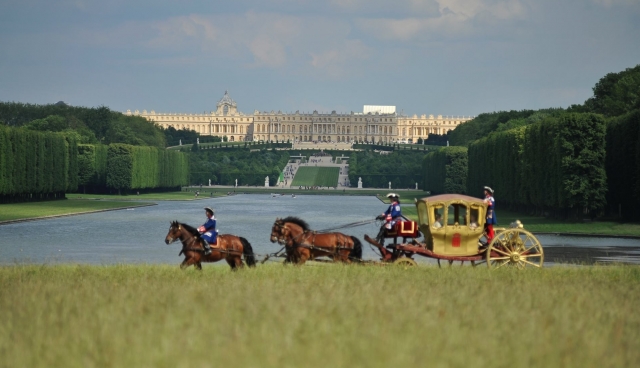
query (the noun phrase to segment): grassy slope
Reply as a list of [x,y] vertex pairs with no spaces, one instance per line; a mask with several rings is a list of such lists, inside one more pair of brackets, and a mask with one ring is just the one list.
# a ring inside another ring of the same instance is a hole
[[59,200],[57,201],[36,202],[15,204],[0,204],[0,221],[4,221],[24,219],[40,217],[70,214],[87,212],[132,207],[143,205],[148,205],[147,203],[133,202],[105,201],[73,200]]
[[337,187],[337,185],[339,174],[339,167],[303,167],[305,166],[299,168],[291,184],[292,187],[303,186]]
[[273,265],[232,273],[225,267],[206,266],[203,272],[181,271],[175,266],[17,266],[0,268],[0,311],[0,350],[3,366],[55,366],[74,367],[97,366],[250,366],[297,367],[360,366],[373,367],[476,366],[571,366],[575,367],[636,366],[640,361],[640,316],[637,312],[640,292],[640,268],[632,266],[556,267],[539,270],[490,270],[470,267],[445,269],[424,266],[406,270],[394,267],[315,266],[291,267]]

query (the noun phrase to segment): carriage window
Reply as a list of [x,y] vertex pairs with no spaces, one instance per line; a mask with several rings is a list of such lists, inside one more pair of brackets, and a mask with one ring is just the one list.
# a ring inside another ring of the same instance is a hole
[[479,213],[479,208],[474,206],[470,208],[470,209],[469,227],[472,229],[476,229],[478,227]]
[[447,220],[447,225],[466,225],[467,207],[462,204],[452,204],[448,207]]
[[420,225],[427,224],[429,223],[428,216],[427,208],[425,203],[423,202],[419,202],[417,207],[418,209],[419,223]]
[[432,225],[433,228],[441,228],[443,225],[444,205],[433,206],[433,215],[434,221]]

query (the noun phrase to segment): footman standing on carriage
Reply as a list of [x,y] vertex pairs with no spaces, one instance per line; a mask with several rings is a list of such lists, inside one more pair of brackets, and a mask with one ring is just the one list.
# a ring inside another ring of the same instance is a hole
[[497,225],[497,218],[495,212],[495,200],[493,196],[494,192],[492,188],[485,186],[484,189],[484,193],[485,197],[484,201],[487,205],[487,212],[486,216],[485,229],[487,244],[491,243],[495,235],[493,225]]
[[204,255],[208,255],[211,254],[211,249],[209,244],[217,244],[217,238],[216,221],[214,215],[214,211],[209,207],[204,207],[207,219],[207,220],[203,225],[198,228],[198,232],[202,233],[201,237],[204,241],[204,245],[205,249],[204,251]]

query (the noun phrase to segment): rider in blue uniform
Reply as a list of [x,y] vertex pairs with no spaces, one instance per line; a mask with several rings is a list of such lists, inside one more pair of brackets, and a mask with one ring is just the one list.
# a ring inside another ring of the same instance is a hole
[[383,213],[385,216],[385,227],[390,230],[397,221],[402,219],[401,208],[399,199],[399,195],[395,193],[390,193],[386,196],[391,199],[391,203],[387,210]]
[[386,196],[390,199],[391,203],[387,210],[376,218],[385,220],[385,224],[381,228],[377,238],[382,240],[384,236],[385,227],[387,230],[391,230],[397,221],[402,220],[401,208],[399,199],[399,195],[395,193],[390,193]]
[[207,221],[197,229],[202,234],[201,237],[204,241],[204,254],[207,255],[211,254],[211,249],[209,244],[217,244],[217,237],[218,233],[216,229],[216,222],[213,209],[206,207],[204,207],[207,219]]

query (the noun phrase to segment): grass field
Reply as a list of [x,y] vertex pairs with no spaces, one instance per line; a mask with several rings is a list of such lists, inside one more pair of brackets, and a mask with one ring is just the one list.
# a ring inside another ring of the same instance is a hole
[[[211,194],[212,192],[214,197],[226,196],[230,189],[226,188],[210,188],[204,187],[201,189],[198,187],[191,187],[191,191],[169,192],[148,193],[144,194],[136,195],[96,194],[88,194],[70,193],[65,195],[69,199],[104,199],[122,201],[150,200],[154,201],[181,200],[190,200],[211,198]],[[199,191],[200,195],[196,198],[194,191]]]
[[636,311],[640,301],[640,268],[632,266],[553,267],[540,270],[490,270],[470,267],[443,269],[423,266],[410,269],[391,267],[333,265],[290,267],[274,264],[233,273],[226,267],[205,266],[204,271],[180,271],[174,266],[82,266],[13,266],[0,268],[0,311],[0,341],[1,367],[120,367],[143,366],[179,367],[202,366],[258,367],[414,367],[436,366],[583,367],[631,367],[640,365],[640,314]]
[[150,205],[147,203],[137,202],[82,200],[57,200],[55,201],[36,202],[12,204],[0,204],[0,221],[8,221],[49,216],[55,216],[90,212],[133,207],[145,205]]
[[311,167],[303,166],[298,169],[292,182],[290,187],[308,186],[331,187],[336,187],[338,183],[339,173],[339,167]]

